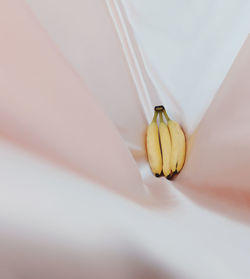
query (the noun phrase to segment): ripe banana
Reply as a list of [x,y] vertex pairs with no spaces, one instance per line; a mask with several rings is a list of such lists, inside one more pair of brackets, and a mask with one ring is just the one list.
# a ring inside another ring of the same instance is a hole
[[165,116],[168,121],[168,126],[171,138],[172,148],[171,154],[170,165],[172,173],[179,173],[183,166],[185,161],[186,146],[185,137],[183,131],[178,123],[170,119],[167,114],[165,110],[163,111]]
[[163,174],[168,178],[170,178],[172,173],[171,168],[170,162],[171,162],[171,149],[172,144],[171,143],[171,139],[169,129],[167,125],[164,121],[163,119],[162,112],[160,112],[160,120],[159,129],[161,148],[162,152],[163,170]]
[[[164,106],[156,106],[154,116],[152,121],[147,130],[147,138],[146,143],[149,163],[151,168],[153,172],[156,176],[160,176],[161,172],[169,179],[175,174],[180,172],[183,166],[185,161],[186,147],[185,136],[183,131],[180,125],[176,122],[170,119],[165,110]],[[158,130],[157,120],[158,112],[160,115],[160,121],[159,128]],[[167,125],[163,119],[163,113],[167,121]]]
[[160,145],[158,130],[157,119],[158,113],[159,112],[155,111],[153,119],[150,125],[148,126],[147,131],[147,140],[146,138],[147,151],[149,163],[153,173],[157,176],[161,176],[160,175],[162,171],[162,159]]

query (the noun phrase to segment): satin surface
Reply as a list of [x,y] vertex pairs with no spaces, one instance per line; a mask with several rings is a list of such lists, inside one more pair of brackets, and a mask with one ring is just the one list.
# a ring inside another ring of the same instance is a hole
[[[27,1],[8,0],[0,3],[1,22],[0,29],[3,39],[0,55],[1,63],[0,95],[1,131],[1,201],[0,205],[1,227],[1,277],[13,278],[146,278],[181,278],[248,278],[250,274],[248,263],[250,247],[249,226],[249,173],[250,157],[248,119],[250,40],[246,40],[240,50],[248,32],[248,3],[228,4],[232,17],[225,16],[222,3],[200,11],[200,4],[193,2],[191,8],[183,7],[179,14],[169,3],[169,9],[180,15],[188,11],[196,20],[190,22],[184,18],[182,25],[189,22],[189,29],[182,29],[186,37],[200,21],[200,35],[207,29],[206,38],[199,37],[200,49],[198,66],[186,75],[190,63],[195,64],[197,57],[188,56],[180,64],[178,48],[174,54],[169,49],[164,56],[157,40],[164,37],[169,42],[180,44],[183,36],[172,38],[173,33],[157,25],[163,18],[159,8],[168,5],[160,1],[152,11],[148,0],[143,8],[141,1],[37,1]],[[173,117],[180,121],[187,132],[189,148],[185,168],[174,182],[152,176],[146,158],[144,142],[146,127],[152,116],[152,106],[165,102]],[[220,31],[202,16],[197,18],[197,11],[215,19],[219,17],[222,23]],[[220,44],[213,43],[211,53],[217,55],[207,58],[207,42],[216,40],[217,33],[222,33]],[[149,20],[158,36],[154,37],[155,44],[147,42],[152,32],[145,21]],[[213,75],[211,66],[222,52],[226,52]],[[196,40],[189,40],[189,46],[181,48],[188,54]],[[225,37],[233,24],[235,36]],[[154,52],[164,59],[160,62]],[[204,77],[199,80],[198,73]]]

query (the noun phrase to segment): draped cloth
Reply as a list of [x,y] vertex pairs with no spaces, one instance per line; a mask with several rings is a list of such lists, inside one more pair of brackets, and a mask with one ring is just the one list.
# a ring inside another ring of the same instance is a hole
[[[1,36],[0,57],[0,245],[0,278],[139,278],[244,279],[250,277],[249,259],[250,255],[250,130],[249,126],[250,80],[250,39],[248,35],[250,27],[250,4],[246,1],[192,1],[106,0],[71,0],[1,0],[0,5],[0,32]],[[145,131],[153,115],[153,106],[164,104],[170,116],[181,124],[186,133],[188,148],[186,162],[182,171],[173,181],[154,177],[148,164],[145,148]]]

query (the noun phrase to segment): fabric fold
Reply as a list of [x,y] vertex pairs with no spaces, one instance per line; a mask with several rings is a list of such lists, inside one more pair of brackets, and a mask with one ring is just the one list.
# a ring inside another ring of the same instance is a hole
[[250,192],[250,175],[249,171],[250,161],[250,132],[249,125],[250,113],[249,109],[250,97],[250,81],[248,76],[250,71],[250,37],[248,36],[229,72],[198,128],[192,136],[190,140],[187,162],[185,167],[180,175],[176,180],[181,190],[185,192],[190,197],[198,201],[205,206],[242,221],[249,222]]
[[145,201],[146,196],[140,175],[133,158],[121,138],[112,122],[105,114],[79,77],[64,60],[48,37],[31,15],[30,11],[23,1],[9,0],[0,2],[1,20],[0,31],[2,35],[2,40],[0,56],[1,64],[0,92],[0,113],[1,117],[0,128],[2,135],[12,139],[42,155],[79,173],[126,196]]

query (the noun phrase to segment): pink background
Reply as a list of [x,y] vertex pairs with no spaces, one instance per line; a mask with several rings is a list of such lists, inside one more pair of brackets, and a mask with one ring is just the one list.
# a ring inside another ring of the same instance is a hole
[[[5,278],[91,278],[142,278],[151,272],[153,278],[248,278],[250,274],[248,261],[250,248],[249,228],[250,162],[249,100],[250,42],[246,33],[242,47],[242,36],[236,40],[239,47],[234,52],[237,57],[231,66],[232,54],[228,49],[229,73],[225,65],[219,74],[228,73],[222,78],[218,91],[215,87],[208,99],[196,102],[196,95],[190,95],[190,104],[186,95],[182,92],[185,102],[179,101],[181,88],[175,87],[175,95],[171,89],[175,79],[162,79],[163,68],[159,67],[147,44],[147,35],[142,38],[138,37],[139,27],[134,23],[128,1],[119,6],[116,1],[84,1],[73,8],[72,2],[63,1],[60,5],[55,0],[48,9],[48,3],[39,1],[28,4],[20,0],[0,1],[0,32],[1,36],[0,67],[0,165],[0,216],[1,228],[0,275]],[[147,161],[145,151],[145,131],[152,114],[152,107],[162,101],[176,120],[180,121],[187,133],[188,143],[188,153],[185,166],[181,174],[172,182],[152,176]],[[200,112],[196,114],[199,106],[206,103]],[[159,90],[166,87],[166,93]]]

